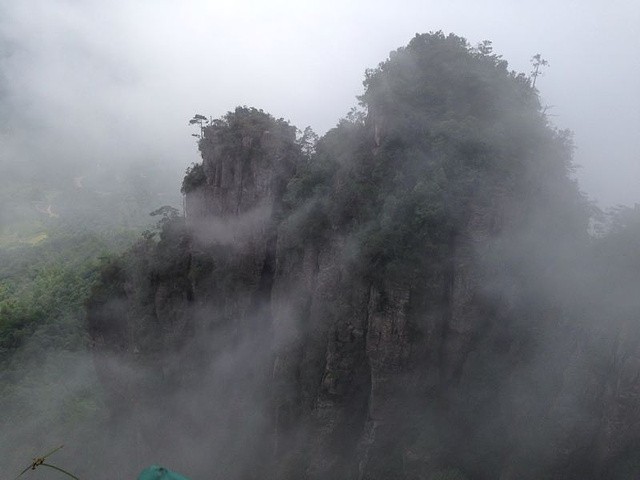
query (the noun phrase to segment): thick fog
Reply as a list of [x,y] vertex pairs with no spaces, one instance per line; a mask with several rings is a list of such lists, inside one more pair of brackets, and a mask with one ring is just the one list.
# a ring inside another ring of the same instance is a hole
[[363,73],[419,32],[442,30],[464,36],[473,44],[488,38],[516,71],[530,72],[529,59],[538,52],[551,64],[537,84],[557,126],[575,130],[577,174],[583,189],[602,206],[640,202],[637,180],[640,176],[640,95],[637,89],[640,4],[631,0],[554,2],[468,1],[337,2],[241,1],[197,2],[143,1],[3,0],[0,4],[0,59],[3,135],[2,164],[11,171],[37,168],[40,163],[72,165],[74,177],[89,166],[154,161],[180,172],[199,157],[187,122],[196,112],[217,117],[239,105],[255,106],[302,127],[310,125],[320,134],[332,127],[361,92]]
[[[365,69],[375,67],[390,51],[406,44],[416,33],[441,30],[466,37],[472,45],[488,38],[515,71],[531,72],[530,58],[539,52],[550,64],[536,82],[549,118],[559,127],[574,130],[580,188],[602,207],[640,203],[640,94],[637,89],[640,4],[632,1],[544,1],[524,3],[509,0],[474,2],[397,1],[309,2],[269,1],[163,1],[0,0],[0,189],[15,177],[26,183],[43,171],[57,176],[79,190],[91,188],[101,195],[111,193],[91,171],[126,171],[130,165],[153,165],[138,176],[164,175],[176,195],[152,199],[163,204],[178,199],[181,178],[187,166],[200,160],[191,119],[197,113],[217,118],[239,105],[256,106],[301,128],[308,125],[323,135],[359,100]],[[273,333],[260,330],[248,335],[223,326],[213,332],[199,332],[185,348],[187,361],[197,357],[202,378],[186,378],[187,389],[177,390],[153,405],[110,404],[112,419],[83,398],[103,389],[96,379],[95,365],[111,363],[124,385],[159,381],[162,372],[138,372],[127,363],[102,352],[36,355],[15,375],[43,388],[41,397],[23,390],[0,406],[20,414],[10,421],[14,431],[0,441],[0,447],[14,456],[4,461],[14,472],[36,448],[45,450],[63,437],[69,448],[57,457],[80,471],[117,478],[132,478],[142,467],[156,461],[198,478],[207,478],[213,463],[217,468],[214,478],[258,478],[251,464],[279,449],[266,426],[265,401],[274,385],[268,385],[272,352],[264,338]],[[604,270],[599,265],[579,268],[572,264],[573,237],[567,240],[536,228],[548,219],[532,219],[531,231],[515,232],[513,259],[526,250],[524,273],[549,266],[545,242],[552,238],[550,252],[570,259],[556,262],[558,284],[544,284],[553,294],[531,281],[532,299],[571,297],[576,278],[599,278]],[[255,208],[236,221],[214,221],[191,228],[196,243],[208,238],[224,248],[243,244],[237,239],[263,229],[261,221],[271,210]],[[553,357],[540,356],[527,373],[543,376],[552,369]],[[71,418],[92,418],[81,430],[72,432],[72,425],[58,424],[58,410]],[[293,287],[280,303],[282,318],[302,295]],[[509,298],[510,277],[484,287]],[[223,317],[218,311],[194,306],[194,319]],[[75,454],[83,444],[89,452],[104,451],[101,461]],[[156,444],[145,447],[132,432],[144,431]],[[178,355],[164,359],[166,372],[185,359]],[[23,350],[39,352],[43,340],[35,337]],[[289,435],[291,443],[306,432],[298,424]],[[277,334],[297,332],[284,320]],[[44,432],[35,446],[29,436],[38,428]],[[250,305],[259,321],[266,306]],[[110,424],[113,431],[95,433],[96,425]],[[548,348],[560,358],[563,343]],[[603,307],[601,318],[618,318]],[[528,391],[517,383],[513,388],[517,394]],[[156,295],[154,306],[163,302],[162,295]],[[637,303],[630,302],[629,310],[635,314]],[[290,341],[276,336],[275,343]]]

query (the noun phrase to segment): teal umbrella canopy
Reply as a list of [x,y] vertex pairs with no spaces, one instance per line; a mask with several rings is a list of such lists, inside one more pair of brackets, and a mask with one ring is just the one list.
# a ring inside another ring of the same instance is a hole
[[142,471],[137,480],[189,480],[189,479],[177,473],[170,471],[163,467],[157,465],[153,465]]

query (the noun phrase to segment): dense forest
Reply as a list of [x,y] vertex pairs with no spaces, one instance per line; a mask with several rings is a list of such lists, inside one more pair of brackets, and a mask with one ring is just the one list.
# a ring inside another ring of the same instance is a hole
[[[157,230],[159,214],[150,215],[167,201],[180,202],[175,178],[166,170],[145,161],[122,168],[95,168],[90,165],[49,165],[38,171],[38,164],[21,165],[15,152],[6,152],[0,163],[0,400],[0,426],[2,430],[0,471],[15,476],[32,457],[52,449],[57,443],[88,444],[88,436],[104,427],[107,415],[102,392],[90,359],[90,339],[87,333],[85,305],[93,288],[100,281],[100,271],[111,259],[127,249],[144,233],[149,237]],[[74,455],[74,465],[92,465],[95,461],[90,457],[80,460]],[[11,131],[0,127],[0,139],[4,141]]]
[[[126,205],[110,211],[106,229],[56,229],[50,193],[29,192],[44,212],[22,235],[6,230],[0,255],[0,405],[5,413],[1,430],[15,432],[0,441],[1,471],[17,473],[31,457],[60,443],[68,444],[59,461],[81,478],[130,479],[148,464],[161,463],[192,478],[503,480],[633,479],[640,475],[640,366],[638,314],[640,310],[640,208],[623,207],[601,213],[580,190],[574,178],[572,134],[553,126],[535,84],[543,60],[537,55],[532,75],[513,72],[487,41],[473,47],[461,37],[436,33],[418,35],[366,74],[359,104],[322,137],[252,107],[239,107],[216,120],[197,115],[201,161],[190,166],[183,180],[184,210],[149,204],[149,194],[130,189],[152,213],[153,228]],[[114,234],[114,224],[128,227]]]

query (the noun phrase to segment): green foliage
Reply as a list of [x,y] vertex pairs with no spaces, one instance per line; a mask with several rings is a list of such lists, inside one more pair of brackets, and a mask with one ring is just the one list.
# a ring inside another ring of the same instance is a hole
[[204,129],[211,121],[204,116],[200,114],[195,114],[193,118],[189,120],[189,125],[198,125],[199,129],[199,134],[192,134],[194,137],[201,138],[203,137]]
[[[364,274],[377,278],[409,279],[419,272],[430,272],[428,282],[443,274],[453,240],[470,219],[470,206],[483,207],[506,189],[535,192],[542,185],[548,185],[548,201],[561,200],[567,209],[567,220],[584,222],[586,217],[568,218],[582,207],[582,198],[566,176],[571,167],[572,142],[569,133],[550,128],[540,106],[537,94],[524,75],[509,71],[506,61],[494,53],[489,41],[472,48],[463,38],[439,32],[416,36],[407,47],[392,52],[389,59],[365,74],[365,92],[359,99],[367,114],[355,110],[318,141],[312,155],[299,166],[296,176],[289,183],[285,200],[291,212],[289,229],[318,238],[331,229],[337,229],[347,235],[359,248],[356,263],[362,266]],[[560,200],[554,195],[564,191],[574,192]]]
[[[262,158],[262,161],[274,162],[272,166],[277,177],[286,169],[288,164],[297,160],[301,154],[300,146],[296,140],[296,128],[283,119],[277,119],[259,109],[246,107],[237,107],[233,112],[229,112],[221,118],[213,120],[204,129],[202,138],[199,142],[199,147],[204,158],[217,158],[221,163],[220,168],[227,161],[235,162],[238,158],[248,163],[253,158]],[[264,156],[266,145],[271,155]]]
[[[95,431],[102,430],[107,413],[102,402],[103,395],[89,356],[84,305],[100,279],[100,269],[113,264],[111,255],[127,247],[133,239],[129,232],[117,233],[70,235],[57,234],[35,246],[0,250],[0,409],[5,413],[0,420],[0,430],[8,433],[0,441],[0,465],[5,472],[18,471],[24,460],[62,440],[78,448],[93,449],[97,456]],[[81,467],[79,471],[94,472],[91,459],[67,458],[65,464]]]
[[237,107],[233,112],[229,112],[221,118],[212,120],[204,130],[204,134],[200,144],[201,150],[206,149],[208,145],[214,144],[223,151],[242,151],[244,138],[260,138],[266,135],[289,140],[291,146],[296,142],[296,128],[292,126],[284,119],[276,119],[262,110],[252,107]]
[[[179,174],[162,165],[146,163],[109,168],[89,169],[82,165],[72,171],[56,164],[56,168],[39,169],[28,175],[0,175],[0,410],[3,414],[0,418],[0,471],[7,475],[18,473],[26,460],[62,441],[69,445],[69,451],[59,453],[65,460],[54,465],[73,465],[73,471],[82,472],[82,478],[98,478],[95,459],[104,453],[95,446],[104,442],[98,432],[104,432],[108,414],[103,403],[104,396],[94,370],[86,326],[85,302],[100,279],[100,268],[114,262],[114,256],[133,243],[141,230],[153,223],[149,212],[163,203],[180,200],[175,183]],[[25,162],[11,159],[17,165]]]
[[154,217],[158,216],[161,218],[158,220],[157,227],[158,229],[163,230],[166,225],[173,222],[178,219],[180,215],[178,210],[173,207],[168,205],[164,205],[150,213],[150,216]]
[[159,282],[163,282],[168,288],[166,295],[183,296],[190,288],[187,276],[190,264],[190,260],[184,219],[174,207],[164,206],[153,212],[152,215],[161,217],[158,222],[159,240],[147,232],[125,252],[105,259],[99,271],[100,278],[92,287],[85,304],[88,312],[87,327],[92,335],[105,338],[110,345],[118,345],[123,349],[133,349],[144,352],[151,352],[163,347],[159,338],[163,333],[158,327],[155,302],[155,290]]
[[233,129],[237,134],[244,131],[257,129],[260,134],[264,133],[262,127],[273,128],[281,133],[287,138],[295,139],[295,134],[296,128],[287,121],[282,118],[277,119],[259,108],[242,106],[244,107],[238,107],[232,112],[228,113],[220,119],[215,120],[211,123],[218,127],[227,127]]
[[206,183],[206,177],[204,173],[204,166],[200,163],[194,163],[187,168],[182,184],[181,191],[184,195],[202,186]]
[[316,145],[319,139],[319,137],[313,130],[310,126],[307,126],[303,132],[299,132],[299,137],[296,142],[300,145],[303,155],[308,158],[312,156],[314,152],[315,154]]
[[127,244],[132,239],[128,233],[110,238],[87,234],[82,236],[58,237],[47,240],[36,246],[0,251],[0,362],[5,361],[28,339],[37,334],[47,341],[40,347],[51,348],[80,349],[85,340],[83,328],[84,304],[92,287],[98,281],[98,270],[101,262],[100,257]]
[[[260,159],[259,163],[265,166],[271,161],[276,180],[280,179],[290,166],[304,156],[309,156],[314,149],[317,136],[309,126],[297,139],[297,129],[282,118],[277,119],[261,110],[251,107],[239,107],[218,119],[210,119],[201,124],[202,132],[198,145],[204,159],[214,159],[218,162],[217,181],[219,183],[223,171],[233,173],[235,161],[250,162],[254,159]],[[204,161],[203,163],[193,163],[187,170],[182,183],[181,192],[185,194],[191,193],[207,183],[213,184],[213,172],[208,172]],[[265,156],[267,150],[271,153]]]

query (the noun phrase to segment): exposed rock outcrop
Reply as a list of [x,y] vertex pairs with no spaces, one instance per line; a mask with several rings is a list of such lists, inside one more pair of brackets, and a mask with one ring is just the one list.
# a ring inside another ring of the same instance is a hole
[[[201,382],[217,395],[208,411],[225,429],[227,442],[242,444],[244,449],[223,448],[230,478],[325,479],[365,480],[461,478],[514,480],[548,478],[613,478],[613,465],[640,440],[637,342],[618,332],[602,334],[575,304],[589,304],[575,260],[588,242],[584,201],[567,173],[571,150],[566,137],[548,127],[535,92],[524,77],[508,72],[504,61],[489,52],[472,49],[456,36],[420,35],[366,77],[363,99],[369,116],[345,121],[321,139],[312,160],[302,151],[292,126],[255,109],[240,108],[205,128],[199,144],[204,162],[192,168],[185,179],[185,220],[170,218],[157,246],[141,243],[128,265],[114,265],[103,280],[108,289],[94,296],[88,319],[102,377],[113,396],[143,403],[158,384],[194,390]],[[139,378],[119,378],[119,371],[99,359],[108,352],[162,374],[160,380],[142,389]],[[250,407],[260,419],[247,427],[233,401]]]

